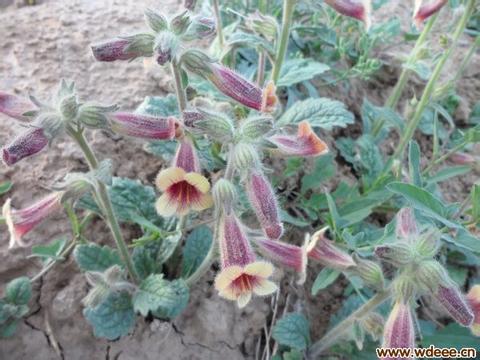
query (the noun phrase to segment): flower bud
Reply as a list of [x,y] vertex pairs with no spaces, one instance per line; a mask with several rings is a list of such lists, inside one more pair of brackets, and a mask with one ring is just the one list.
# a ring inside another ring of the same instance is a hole
[[141,115],[133,113],[117,112],[109,116],[111,129],[116,132],[123,135],[152,140],[169,140],[174,139],[178,123],[174,117],[156,117],[145,115]]
[[[400,301],[397,301],[394,305],[385,324],[383,336],[383,341],[382,348],[415,348],[415,334],[414,325],[411,307],[407,304]],[[393,360],[393,358],[382,358],[385,360]]]
[[374,252],[379,259],[389,263],[397,267],[401,267],[406,265],[410,263],[413,259],[413,253],[410,245],[402,243],[395,243],[397,244],[381,245],[376,247]]
[[438,252],[441,246],[440,239],[441,234],[436,228],[432,228],[419,236],[416,243],[414,245],[415,250],[417,254],[420,258],[427,259],[434,257]]
[[341,14],[350,17],[352,17],[364,22],[367,31],[370,27],[371,23],[371,0],[324,0],[326,4],[330,5],[334,9]]
[[9,144],[2,149],[2,158],[4,163],[9,166],[13,165],[25,158],[35,155],[44,149],[49,144],[49,139],[42,128],[31,127],[26,130],[17,137]]
[[256,168],[260,166],[260,161],[258,157],[258,151],[253,145],[245,143],[240,143],[235,146],[233,153],[233,162],[235,167],[241,172],[247,171],[252,168]]
[[470,290],[467,295],[467,300],[474,314],[474,321],[472,325],[471,324],[471,329],[472,333],[476,336],[480,336],[480,285],[474,285]]
[[359,257],[355,254],[354,259],[356,266],[350,269],[353,273],[359,276],[365,283],[367,285],[375,289],[380,290],[384,288],[384,279],[383,272],[381,266],[377,263],[369,260],[363,259]]
[[222,178],[217,181],[214,186],[212,190],[213,200],[214,200],[215,208],[220,211],[220,210],[226,213],[232,213],[234,205],[236,201],[237,196],[235,186],[231,182],[227,180]]
[[307,255],[307,251],[306,246],[301,247],[275,240],[260,238],[255,238],[254,240],[259,252],[265,257],[282,266],[291,268],[299,274],[298,284],[302,284],[306,281]]
[[470,326],[474,317],[472,312],[462,294],[454,282],[450,278],[447,272],[441,264],[434,260],[421,263],[415,274],[416,278],[421,289],[429,294],[439,302],[455,321],[464,326]]
[[455,164],[460,165],[467,165],[476,163],[477,161],[476,157],[475,157],[470,154],[462,152],[457,152],[450,156],[450,160]]
[[264,15],[257,10],[256,12],[249,15],[246,20],[246,24],[249,29],[258,34],[262,36],[268,40],[272,40],[277,38],[278,28],[278,24],[277,20],[273,17]]
[[404,271],[395,277],[392,283],[392,291],[394,299],[401,299],[404,303],[408,303],[413,297],[416,293],[416,287],[415,280],[412,276],[412,273],[408,271]]
[[308,257],[317,261],[328,267],[342,271],[347,269],[356,265],[356,264],[351,256],[336,246],[333,241],[327,239],[325,235],[326,229],[321,229],[312,235],[307,248]]
[[184,7],[188,10],[193,11],[195,8],[197,4],[197,0],[184,0]]
[[360,323],[363,329],[371,336],[374,341],[377,341],[382,335],[383,330],[385,321],[382,315],[375,312],[370,312],[361,319]]
[[273,126],[273,118],[269,116],[253,116],[248,118],[241,124],[240,130],[240,137],[244,140],[250,141],[254,141],[262,137],[270,131],[272,130]]
[[78,119],[84,127],[95,129],[104,129],[108,128],[108,119],[107,114],[111,113],[118,110],[118,105],[105,106],[101,106],[87,103],[80,105],[78,113]]
[[196,109],[197,114],[193,115],[191,110],[187,115],[186,123],[191,124],[191,128],[198,132],[209,136],[216,141],[227,142],[232,139],[235,130],[232,122],[230,118],[223,114],[199,108]]
[[182,63],[187,70],[196,74],[211,82],[215,87],[225,95],[235,100],[243,105],[259,111],[269,113],[274,111],[278,102],[278,99],[275,94],[276,90],[275,85],[270,81],[263,90],[256,84],[249,81],[234,71],[215,62],[202,52],[191,48],[182,55]]
[[30,100],[3,92],[0,91],[0,112],[12,118],[25,122],[31,120],[37,109],[37,108]]
[[250,203],[254,210],[262,228],[266,236],[271,239],[279,239],[283,233],[283,225],[280,220],[278,203],[273,189],[270,183],[264,175],[260,171],[255,169],[250,172],[246,180],[246,190]]
[[178,51],[179,46],[179,42],[176,36],[172,32],[168,31],[161,31],[157,36],[155,40],[154,49],[154,55],[156,60],[159,65],[163,65],[175,59]]
[[192,21],[186,32],[182,37],[183,40],[189,41],[198,39],[198,40],[207,38],[215,34],[216,30],[216,24],[214,19],[212,18],[200,15],[196,15],[198,16],[193,17]]
[[171,166],[181,168],[187,172],[201,173],[200,163],[197,152],[193,143],[191,139],[186,137],[180,141],[174,158]]
[[186,10],[172,19],[170,23],[170,27],[174,34],[178,35],[182,35],[188,28],[191,22],[191,19],[188,10]]
[[415,0],[415,4],[413,20],[417,28],[420,28],[425,20],[440,10],[449,0],[427,0],[427,4],[423,4],[424,0]]
[[410,207],[407,207],[400,209],[396,216],[396,233],[397,237],[408,240],[413,240],[413,238],[419,235],[419,230],[415,218],[414,210]]
[[147,24],[153,31],[157,33],[167,29],[168,25],[166,18],[162,15],[158,13],[151,9],[146,9],[144,12],[144,17]]
[[121,37],[98,44],[92,46],[91,48],[94,56],[97,61],[111,62],[118,60],[132,60],[141,57],[149,57],[153,55],[153,48],[155,37],[151,34],[140,33],[136,35]]
[[329,151],[328,147],[313,131],[310,125],[307,121],[303,121],[298,124],[297,136],[287,135],[275,135],[269,138],[268,140],[277,146],[279,151],[286,156],[293,156],[314,157],[323,155]]
[[21,238],[48,217],[62,208],[62,199],[65,192],[59,191],[61,192],[54,192],[35,202],[31,205],[25,208],[17,210],[11,207],[11,199],[8,199],[3,206],[2,211],[2,215],[5,219],[10,236],[9,249],[16,245],[21,246],[26,246],[26,245]]

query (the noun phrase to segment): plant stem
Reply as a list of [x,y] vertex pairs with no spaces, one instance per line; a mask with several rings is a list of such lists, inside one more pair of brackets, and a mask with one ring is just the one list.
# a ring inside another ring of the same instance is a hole
[[470,61],[478,46],[479,48],[480,44],[480,35],[477,35],[476,39],[475,40],[472,44],[467,54],[464,58],[458,69],[453,81],[454,82],[458,81],[462,75],[466,67]]
[[[435,86],[439,78],[444,66],[451,55],[458,42],[458,41],[464,30],[474,8],[476,0],[468,0],[468,1],[465,11],[458,24],[453,35],[452,43],[448,49],[443,54],[440,58],[424,90],[421,98],[415,110],[413,117],[409,122],[394,154],[392,158],[393,160],[400,159],[403,155],[405,149],[412,138],[420,122],[423,113],[428,104],[435,89]],[[390,161],[390,166],[394,162]]]
[[318,341],[312,345],[308,351],[307,356],[308,359],[318,359],[320,354],[340,340],[341,340],[343,335],[354,325],[355,321],[360,319],[366,315],[387,300],[391,296],[390,291],[386,290],[378,293],[362,306],[328,332]]
[[[31,284],[32,283],[36,281],[42,277],[55,266],[58,262],[58,260],[52,260],[49,264],[44,267],[40,272],[30,279]],[[75,248],[76,242],[77,241],[72,241],[72,242],[67,248],[63,250],[59,257],[64,258]]]
[[[387,100],[385,106],[394,109],[396,107],[406,85],[409,77],[412,72],[409,68],[403,67],[401,74],[392,92]],[[439,14],[435,14],[427,23],[424,28],[417,40],[406,62],[407,63],[414,63],[417,59],[419,50],[422,49],[427,38],[432,29],[435,22]]]
[[219,0],[212,0],[215,15],[216,19],[216,24],[218,41],[221,49],[223,49],[225,42],[223,31],[222,21],[221,16],[219,4]]
[[466,144],[462,142],[451,149],[443,155],[431,162],[430,163],[422,172],[422,174],[428,173],[428,172],[432,170],[435,165],[439,164],[463,148]]
[[258,56],[257,78],[257,83],[261,88],[263,85],[265,74],[266,56],[264,51],[262,50],[261,50]]
[[183,111],[186,109],[187,103],[186,95],[182,85],[182,81],[181,77],[180,68],[177,62],[172,60],[171,65],[171,70],[174,80],[176,96],[177,98],[179,111],[180,113],[180,117],[182,117]]
[[[104,211],[104,215],[115,241],[117,247],[124,263],[130,276],[134,282],[138,282],[138,278],[128,251],[128,247],[123,238],[119,224],[114,212],[110,197],[106,186],[102,181],[97,181],[97,185],[95,191],[102,207]],[[80,147],[91,170],[94,170],[98,168],[98,162],[90,146],[84,136],[82,130],[76,131],[72,130],[70,133],[72,137]]]
[[272,77],[273,82],[276,84],[278,81],[282,65],[285,58],[286,53],[290,34],[290,29],[295,6],[296,0],[284,0],[283,9],[282,28],[279,40],[277,42],[277,51],[275,59],[275,63],[273,64]]

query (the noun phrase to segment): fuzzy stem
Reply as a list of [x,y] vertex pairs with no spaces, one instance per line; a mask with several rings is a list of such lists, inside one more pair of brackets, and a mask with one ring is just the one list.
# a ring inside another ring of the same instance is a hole
[[341,337],[354,325],[355,321],[361,319],[384,302],[391,296],[390,291],[386,290],[378,293],[362,306],[328,332],[318,341],[313,344],[308,351],[307,356],[308,359],[317,359],[321,353],[343,338]]
[[179,111],[180,113],[180,117],[182,117],[183,112],[186,108],[187,104],[186,95],[182,85],[182,81],[181,77],[180,68],[179,64],[175,61],[171,61],[171,70],[174,80],[176,96],[177,98]]
[[[97,185],[95,191],[104,211],[104,215],[114,238],[115,242],[124,263],[130,276],[134,282],[138,282],[138,277],[134,268],[127,246],[124,239],[117,219],[115,215],[109,194],[106,186],[102,181],[97,181]],[[98,168],[98,162],[90,146],[84,136],[82,130],[76,131],[73,130],[68,132],[80,147],[91,170],[94,170]]]
[[262,50],[261,50],[258,57],[257,79],[257,83],[261,88],[263,85],[265,74],[266,56],[264,51]]
[[284,0],[283,9],[282,26],[282,30],[279,39],[277,43],[277,51],[275,59],[275,63],[273,64],[272,77],[273,82],[276,84],[278,81],[282,65],[285,58],[286,53],[288,45],[289,35],[290,37],[290,31],[296,0]]
[[223,30],[221,15],[220,11],[219,2],[218,0],[212,0],[215,16],[216,20],[217,34],[219,44],[221,49],[223,49],[225,41],[224,37]]
[[[451,55],[459,40],[473,11],[476,0],[468,0],[468,1],[465,11],[458,24],[452,37],[452,41],[451,45],[443,54],[439,60],[424,90],[421,98],[415,110],[413,117],[409,122],[394,154],[392,158],[393,160],[401,158],[407,145],[413,137],[414,134],[420,122],[423,113],[428,104],[435,89],[435,86],[439,78],[444,66]],[[390,166],[394,162],[390,161]]]

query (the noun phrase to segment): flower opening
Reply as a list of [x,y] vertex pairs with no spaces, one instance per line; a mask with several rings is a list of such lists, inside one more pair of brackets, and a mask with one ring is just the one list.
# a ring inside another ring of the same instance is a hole
[[309,242],[307,249],[308,257],[320,262],[326,266],[336,269],[343,270],[356,265],[356,264],[352,257],[347,253],[335,246],[333,241],[327,239],[325,235],[326,229],[322,229],[313,234]]
[[0,91],[0,112],[12,118],[22,121],[27,121],[31,119],[30,112],[34,112],[37,108],[35,106],[30,100],[3,92]]

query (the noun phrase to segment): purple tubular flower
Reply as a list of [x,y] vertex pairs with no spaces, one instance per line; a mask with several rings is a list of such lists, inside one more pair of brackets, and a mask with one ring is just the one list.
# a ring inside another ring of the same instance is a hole
[[33,103],[30,100],[0,91],[0,112],[12,118],[16,119],[20,121],[27,121],[32,118],[28,115],[29,112],[33,112],[37,109]]
[[370,17],[371,9],[371,0],[325,0],[325,3],[329,5],[338,12],[343,15],[354,18],[364,22],[367,29],[370,27],[371,21]]
[[306,246],[301,247],[279,241],[262,238],[254,239],[259,251],[262,255],[283,266],[295,270],[300,276],[298,282],[299,284],[303,284],[306,278],[307,256]]
[[312,236],[307,249],[308,257],[318,261],[326,266],[336,269],[343,270],[356,265],[356,264],[351,256],[334,245],[334,242],[325,237],[326,228],[318,231]]
[[2,214],[6,221],[10,235],[9,249],[16,245],[21,246],[27,246],[22,240],[22,237],[29,232],[36,226],[43,221],[49,216],[62,208],[61,200],[65,192],[54,192],[39,200],[26,208],[17,210],[11,207],[11,199],[8,199],[3,206],[2,210]]
[[184,169],[188,173],[190,172],[201,173],[200,163],[197,152],[192,142],[189,138],[184,138],[179,143],[176,154],[174,158],[172,166]]
[[264,175],[259,170],[253,170],[247,178],[246,189],[249,200],[254,210],[264,232],[267,237],[271,239],[279,239],[283,233],[283,223],[280,221],[278,204],[273,190],[271,185]]
[[100,44],[92,45],[91,49],[96,60],[106,62],[110,62],[118,60],[132,60],[138,57],[147,57],[152,56],[153,50],[154,36],[150,34],[137,34],[131,36],[121,37],[106,41]]
[[150,140],[170,140],[174,138],[178,127],[178,123],[176,119],[172,117],[157,117],[132,113],[121,112],[113,113],[110,117],[111,126],[112,130],[120,134]]
[[431,0],[424,5],[422,0],[416,0],[415,5],[415,12],[413,17],[416,27],[420,28],[425,20],[440,10],[449,0]]
[[458,289],[455,285],[451,286],[446,286],[440,285],[437,291],[434,296],[442,305],[447,311],[452,318],[458,323],[463,326],[467,327],[471,326],[474,320],[474,315],[464,296]]
[[[415,336],[412,312],[410,306],[398,300],[395,304],[385,324],[384,329],[383,341],[382,348],[415,348]],[[399,358],[384,357],[383,360],[398,360]]]
[[9,144],[2,149],[2,158],[4,163],[9,166],[13,165],[25,158],[35,155],[44,149],[49,144],[49,138],[45,134],[43,129],[39,128],[29,128],[17,137]]
[[414,210],[411,208],[407,207],[402,209],[397,213],[396,220],[396,233],[397,237],[404,239],[409,239],[413,236],[418,236],[419,232],[417,224],[415,219]]

